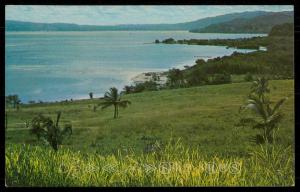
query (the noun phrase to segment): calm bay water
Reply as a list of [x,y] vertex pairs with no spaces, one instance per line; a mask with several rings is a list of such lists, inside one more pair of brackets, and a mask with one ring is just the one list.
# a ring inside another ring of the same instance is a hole
[[266,36],[263,34],[208,34],[192,33],[181,31],[105,31],[101,32],[9,32],[5,34],[5,95],[18,94],[23,102],[34,100],[50,101],[70,99],[89,98],[88,93],[92,91],[96,97],[102,96],[105,91],[114,86],[121,89],[127,84],[131,83],[130,79],[141,72],[156,71],[162,71],[174,67],[181,67],[185,65],[193,65],[196,59],[201,58],[207,59],[208,58],[232,54],[234,51],[243,52],[248,52],[254,50],[246,50],[228,49],[222,46],[173,45],[159,44],[151,44],[156,39],[162,40],[171,37],[175,39],[213,39],[240,38],[256,36]]

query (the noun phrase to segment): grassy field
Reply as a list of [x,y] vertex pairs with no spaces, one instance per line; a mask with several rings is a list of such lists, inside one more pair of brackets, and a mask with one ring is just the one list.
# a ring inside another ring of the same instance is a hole
[[[52,185],[117,186],[144,185],[157,186],[166,185],[170,186],[211,185],[245,185],[249,186],[272,185],[294,185],[293,173],[294,127],[294,80],[274,80],[269,83],[272,89],[271,100],[276,101],[286,96],[290,98],[281,109],[285,116],[280,124],[278,136],[276,142],[276,149],[272,149],[272,153],[266,153],[256,144],[249,142],[248,137],[256,134],[257,130],[246,127],[237,126],[241,115],[237,111],[245,100],[250,88],[250,83],[236,83],[220,85],[212,85],[197,87],[129,94],[123,97],[133,102],[128,108],[120,110],[120,115],[119,119],[113,119],[113,108],[93,110],[93,105],[100,103],[99,99],[75,101],[66,103],[40,104],[22,106],[20,110],[8,109],[8,128],[6,132],[6,173],[7,183],[11,185]],[[73,126],[73,134],[70,139],[66,140],[58,153],[54,154],[50,147],[45,150],[41,147],[33,147],[38,144],[36,138],[30,135],[24,124],[40,112],[55,118],[55,111],[62,111],[61,124],[71,122]],[[197,168],[199,162],[210,161],[214,160],[228,164],[236,161],[242,171],[237,174],[222,173],[208,174],[203,171],[190,171],[191,167]],[[156,163],[165,161],[177,162],[183,167],[170,174],[163,174],[157,170],[149,175],[135,163]],[[100,172],[91,174],[83,173],[83,167],[94,163],[99,167],[104,167],[103,162],[114,162],[123,170],[134,165],[137,171],[125,173],[127,174]],[[73,171],[71,163],[76,158],[84,166],[78,171]],[[58,162],[65,162],[73,174],[73,176],[66,172],[62,172]],[[176,141],[181,138],[180,147],[176,149],[176,144],[169,144],[171,138]],[[263,155],[257,154],[251,155],[251,151],[261,151]],[[81,179],[73,178],[74,174],[82,175]],[[279,149],[285,149],[288,145],[291,149],[279,152]],[[158,160],[156,154],[160,154]]]

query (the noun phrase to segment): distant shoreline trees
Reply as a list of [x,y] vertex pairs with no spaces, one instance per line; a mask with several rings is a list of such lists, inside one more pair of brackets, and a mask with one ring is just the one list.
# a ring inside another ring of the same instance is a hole
[[93,99],[93,92],[90,92],[89,95],[90,99]]

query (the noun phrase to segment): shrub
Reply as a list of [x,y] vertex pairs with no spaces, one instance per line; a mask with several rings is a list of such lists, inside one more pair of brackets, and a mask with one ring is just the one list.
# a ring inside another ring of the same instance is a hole
[[244,80],[248,82],[250,81],[253,81],[253,77],[251,73],[250,74],[249,72],[245,75]]
[[51,145],[54,150],[57,151],[58,150],[58,146],[62,144],[63,139],[67,136],[70,136],[72,133],[72,125],[70,124],[65,124],[64,129],[61,129],[58,124],[59,124],[60,117],[62,112],[58,112],[57,115],[56,124],[51,118],[47,117],[46,117],[41,114],[40,114],[32,119],[30,133],[36,135],[38,139],[38,140],[42,140],[45,144],[47,144]]
[[258,129],[262,131],[262,133],[250,138],[258,144],[265,143],[273,143],[275,139],[275,134],[278,129],[278,125],[283,118],[283,114],[279,110],[282,105],[287,99],[287,97],[279,100],[274,106],[271,106],[272,103],[266,94],[270,92],[268,85],[268,81],[266,78],[262,77],[253,82],[250,93],[246,102],[242,107],[241,105],[240,111],[244,111],[245,109],[249,109],[253,111],[256,117],[250,118],[251,125],[253,129]]

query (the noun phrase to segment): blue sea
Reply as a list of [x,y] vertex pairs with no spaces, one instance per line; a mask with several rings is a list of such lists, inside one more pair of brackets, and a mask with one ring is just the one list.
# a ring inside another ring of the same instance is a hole
[[23,103],[33,100],[38,101],[56,101],[68,99],[80,99],[89,98],[88,92],[93,92],[96,97],[101,97],[109,88],[114,86],[120,89],[132,83],[131,78],[143,72],[158,71],[163,71],[175,67],[181,68],[185,65],[193,65],[196,59],[202,58],[205,59],[232,54],[234,51],[243,52],[250,52],[255,50],[238,50],[233,48],[227,49],[223,46],[214,46],[153,44],[156,39],[161,40],[168,38],[181,39],[231,39],[258,36],[264,36],[267,34],[211,34],[191,33],[184,31],[101,31],[99,32],[6,32],[5,37],[5,95],[18,94]]

